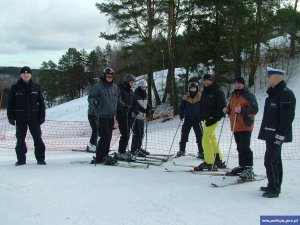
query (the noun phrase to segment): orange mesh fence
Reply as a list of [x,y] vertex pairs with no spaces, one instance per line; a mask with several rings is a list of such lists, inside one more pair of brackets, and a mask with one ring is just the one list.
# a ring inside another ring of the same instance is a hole
[[[80,150],[85,151],[88,142],[91,134],[91,130],[88,121],[46,121],[42,126],[42,137],[45,143],[47,150],[55,151]],[[160,121],[152,121],[148,123],[147,136],[146,134],[143,140],[143,148],[147,148],[147,150],[153,153],[157,153],[166,154],[170,151],[175,154],[179,149],[179,144],[181,133],[181,125],[174,140],[175,133],[180,121],[177,118],[163,123]],[[293,126],[293,142],[284,144],[282,155],[283,159],[289,159],[300,160],[300,137],[299,139],[300,126],[299,119],[295,119]],[[15,132],[15,127],[10,125],[7,120],[2,111],[0,114],[0,148],[14,148],[16,143]],[[251,146],[255,158],[263,158],[265,150],[265,142],[257,139],[261,120],[256,120],[255,124],[255,128],[252,134]],[[229,125],[229,120],[227,117],[224,122],[224,123],[219,145],[223,154],[223,159],[227,158],[230,142],[232,135]],[[186,149],[187,153],[197,154],[197,145],[195,136],[193,130],[191,130]],[[111,143],[111,150],[118,150],[118,141],[120,136],[118,128],[113,131],[113,137]],[[28,132],[26,139],[28,150],[32,150],[34,147],[32,138],[29,131]],[[234,139],[233,137],[230,152],[230,157],[237,157],[237,153]],[[217,139],[219,139],[220,132],[223,121],[220,121],[216,134]],[[130,139],[129,146],[132,144]],[[175,143],[172,144],[173,138]]]

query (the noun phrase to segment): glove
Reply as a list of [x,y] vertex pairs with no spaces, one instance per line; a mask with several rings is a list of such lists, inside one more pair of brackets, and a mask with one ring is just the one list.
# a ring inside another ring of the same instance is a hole
[[11,119],[9,119],[9,123],[14,126],[15,124],[15,120]]
[[179,115],[181,122],[184,118],[184,115],[183,114],[179,114]]
[[206,127],[208,127],[214,124],[215,122],[215,120],[213,119],[208,119],[205,123]]
[[285,138],[284,136],[277,134],[276,133],[275,138],[274,144],[279,145],[280,146]]
[[43,117],[41,118],[40,119],[40,125],[44,123],[45,122],[45,118]]

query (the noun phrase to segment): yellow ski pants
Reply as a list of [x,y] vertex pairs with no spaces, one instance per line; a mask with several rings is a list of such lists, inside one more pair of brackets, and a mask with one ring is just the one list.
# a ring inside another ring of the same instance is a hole
[[203,130],[202,145],[204,153],[204,161],[208,164],[213,164],[214,162],[216,152],[217,153],[219,153],[220,160],[222,160],[222,157],[218,143],[216,138],[215,131],[219,123],[219,121],[212,125],[208,127],[205,124],[205,120],[203,123]]

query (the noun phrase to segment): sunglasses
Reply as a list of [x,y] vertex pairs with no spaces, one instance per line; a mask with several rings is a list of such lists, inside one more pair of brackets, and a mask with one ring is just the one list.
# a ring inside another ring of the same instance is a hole
[[105,74],[105,77],[108,78],[113,78],[113,74]]

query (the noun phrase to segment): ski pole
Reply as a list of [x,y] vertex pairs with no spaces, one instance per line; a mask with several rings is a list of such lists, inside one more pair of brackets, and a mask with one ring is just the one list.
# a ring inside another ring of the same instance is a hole
[[[231,149],[232,143],[233,138],[236,124],[236,122],[238,114],[236,112],[235,114],[233,126],[231,137],[230,142],[228,153],[226,163],[226,165],[228,165],[229,157]],[[226,172],[223,177],[224,180],[225,178]]]
[[180,120],[175,133],[174,137],[169,150],[167,158],[166,157],[165,162],[167,162],[170,158],[170,153],[173,145],[178,131],[181,124],[181,120]]
[[[223,127],[224,127],[224,123],[226,118],[226,116],[225,116],[222,122],[220,133],[218,138],[217,147],[218,148],[220,141],[222,133]],[[217,153],[215,153],[214,156],[214,160],[211,170],[211,174],[212,176],[214,166],[215,166],[216,157]]]

